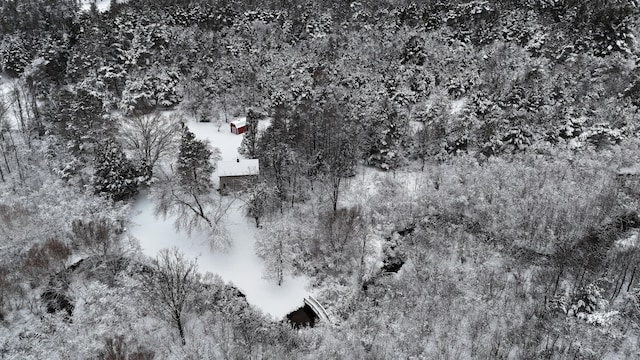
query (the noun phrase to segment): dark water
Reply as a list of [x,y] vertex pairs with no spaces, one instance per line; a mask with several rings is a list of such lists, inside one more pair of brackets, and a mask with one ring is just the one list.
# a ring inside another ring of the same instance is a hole
[[305,305],[292,312],[287,315],[287,320],[294,328],[309,327],[313,327],[319,318],[309,306],[305,304]]

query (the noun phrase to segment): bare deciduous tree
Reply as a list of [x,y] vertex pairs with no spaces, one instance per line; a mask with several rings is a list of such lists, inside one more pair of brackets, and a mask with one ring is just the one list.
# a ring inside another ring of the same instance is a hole
[[166,117],[156,113],[154,114],[133,117],[125,119],[123,122],[121,134],[125,145],[136,153],[136,157],[143,161],[152,170],[156,163],[166,154],[174,150],[177,144],[176,136],[179,132],[180,119],[175,117]]
[[212,248],[224,248],[229,245],[224,233],[221,221],[231,205],[233,199],[226,200],[215,193],[211,177],[215,168],[212,162],[220,158],[218,149],[212,149],[207,142],[195,139],[195,135],[188,130],[184,128],[178,159],[176,166],[171,168],[171,173],[161,173],[152,192],[155,203],[155,213],[164,217],[170,215],[175,217],[175,226],[177,230],[186,230],[188,234],[197,229],[202,229],[209,232]]
[[174,175],[162,173],[157,179],[152,190],[152,195],[155,202],[154,213],[158,216],[165,217],[169,216],[173,217],[176,230],[185,231],[190,236],[194,230],[208,232],[211,249],[225,249],[231,244],[225,233],[224,218],[235,199],[231,197],[223,197],[214,192],[199,194],[189,191],[179,185]]
[[90,221],[76,220],[72,221],[72,242],[75,247],[84,251],[90,254],[104,256],[122,253],[118,236],[118,232],[122,231],[119,225],[114,224],[104,217],[99,219]]
[[265,269],[264,278],[275,280],[280,287],[284,281],[284,278],[293,271],[293,260],[294,256],[290,239],[292,230],[286,221],[275,221],[266,224],[266,228],[261,233],[255,244],[256,254],[265,261]]
[[152,266],[153,271],[147,275],[146,283],[152,305],[162,319],[167,321],[178,330],[183,346],[186,342],[184,327],[184,313],[194,293],[197,282],[197,262],[186,258],[176,247],[171,249],[164,249],[160,251]]

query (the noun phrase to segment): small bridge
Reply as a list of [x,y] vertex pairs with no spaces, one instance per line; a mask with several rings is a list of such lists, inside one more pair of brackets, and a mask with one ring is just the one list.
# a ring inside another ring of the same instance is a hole
[[304,303],[309,306],[318,317],[321,321],[327,322],[328,324],[332,324],[332,323],[329,318],[328,314],[324,307],[314,298],[312,296],[308,296],[308,297],[304,299]]

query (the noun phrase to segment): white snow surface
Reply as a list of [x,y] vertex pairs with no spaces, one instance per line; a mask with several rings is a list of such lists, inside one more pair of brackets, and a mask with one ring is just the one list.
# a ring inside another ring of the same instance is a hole
[[6,107],[5,111],[0,115],[0,120],[7,120],[9,124],[12,128],[17,128],[18,124],[18,121],[16,117],[18,110],[15,101],[12,100],[11,92],[12,92],[14,87],[19,81],[15,79],[10,79],[0,75],[0,100],[3,101]]
[[218,161],[217,172],[219,176],[234,176],[259,175],[259,159],[238,159],[234,161]]
[[464,98],[461,99],[452,101],[451,103],[450,114],[456,114],[463,110],[466,104],[466,99]]
[[[301,277],[287,277],[282,286],[278,286],[274,281],[263,279],[264,262],[255,254],[255,241],[256,229],[253,221],[245,217],[241,200],[236,200],[229,210],[226,222],[228,232],[232,239],[231,249],[225,252],[211,250],[204,233],[193,232],[190,238],[185,232],[178,232],[173,228],[173,218],[162,219],[154,216],[152,202],[144,195],[135,203],[130,234],[139,240],[143,253],[154,258],[160,249],[176,247],[189,258],[197,259],[199,271],[203,273],[209,272],[217,274],[224,280],[233,284],[245,294],[248,302],[276,319],[280,319],[290,312],[302,306],[304,298],[311,294],[306,290],[308,279]],[[214,147],[219,147],[223,160],[234,160],[239,157],[237,151],[243,136],[230,133],[228,128],[221,127],[219,132],[215,123],[203,123],[191,122],[187,124],[199,139],[208,139]]]
[[231,121],[230,124],[232,124],[237,128],[241,127],[246,126],[247,123],[245,119],[241,119],[239,120]]
[[[99,12],[103,12],[108,10],[110,6],[110,0],[82,0],[81,3],[81,9],[84,11],[89,11],[90,9],[91,4],[95,2],[96,4],[97,9]],[[122,3],[127,0],[120,0],[116,2]]]
[[236,135],[230,132],[230,128],[228,124],[224,123],[221,124],[200,122],[189,122],[187,125],[191,131],[195,134],[198,139],[207,139],[213,147],[219,148],[221,155],[221,160],[226,161],[236,160],[238,157],[238,149],[242,141],[243,135]]

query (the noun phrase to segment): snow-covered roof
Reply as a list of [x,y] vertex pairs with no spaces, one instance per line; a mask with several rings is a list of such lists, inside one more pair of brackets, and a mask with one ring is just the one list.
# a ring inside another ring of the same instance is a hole
[[238,176],[259,175],[259,159],[241,159],[238,161],[218,161],[218,173],[219,177],[232,176]]
[[246,120],[242,119],[237,120],[231,121],[231,124],[235,126],[237,128],[242,127],[246,125]]

